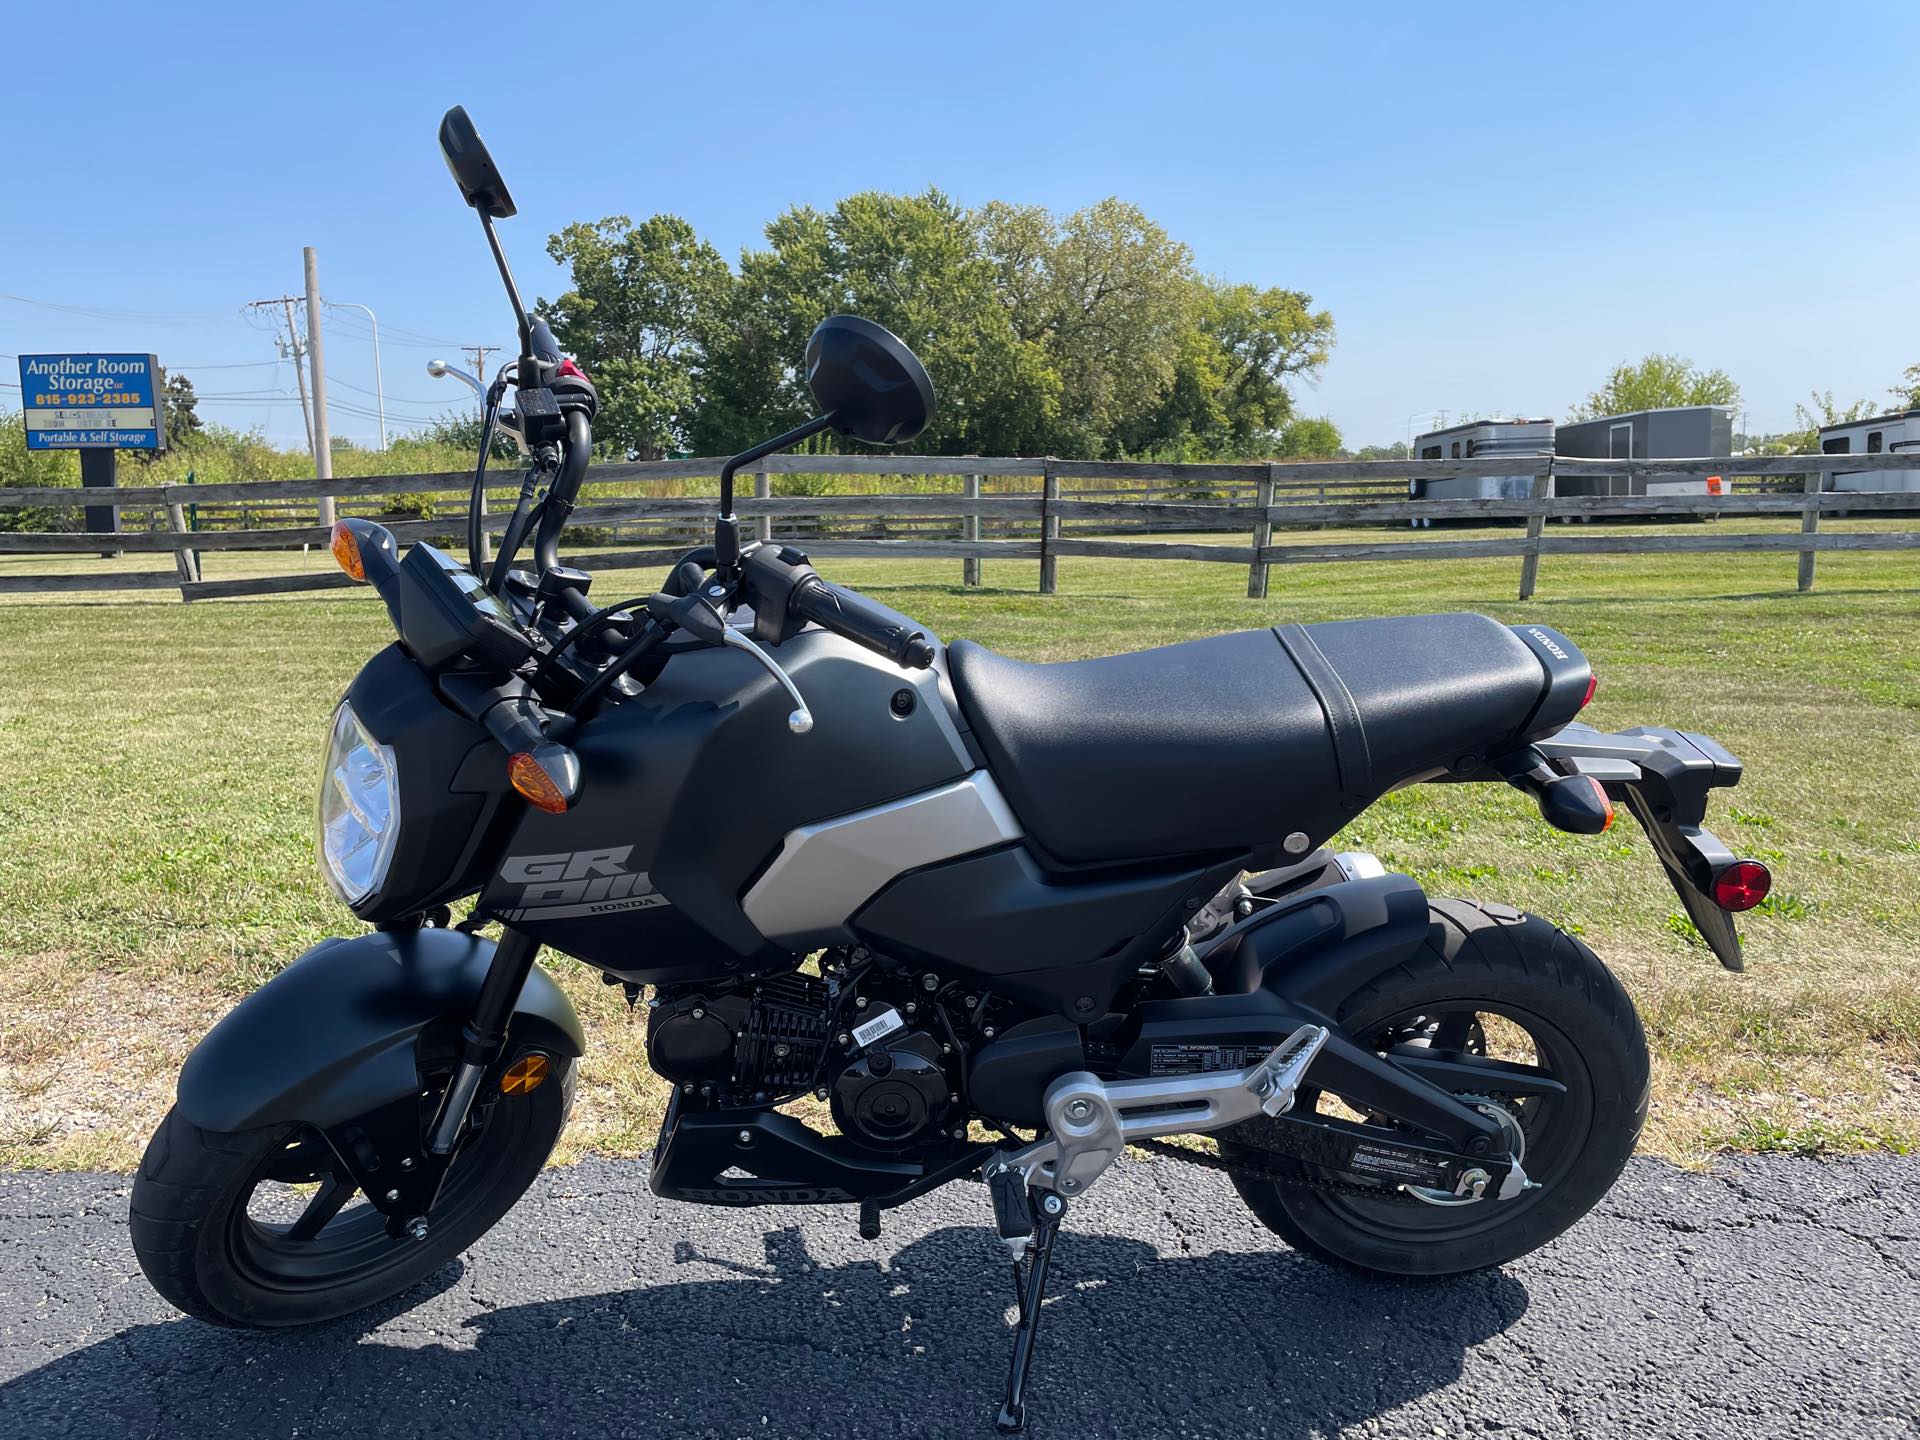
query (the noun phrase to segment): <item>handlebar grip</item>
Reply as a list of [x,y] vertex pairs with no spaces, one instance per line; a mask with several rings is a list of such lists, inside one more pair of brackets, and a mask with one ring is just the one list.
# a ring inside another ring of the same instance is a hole
[[897,616],[861,596],[813,577],[796,589],[788,601],[790,612],[872,650],[904,668],[924,669],[931,665],[936,651],[923,632],[900,620]]

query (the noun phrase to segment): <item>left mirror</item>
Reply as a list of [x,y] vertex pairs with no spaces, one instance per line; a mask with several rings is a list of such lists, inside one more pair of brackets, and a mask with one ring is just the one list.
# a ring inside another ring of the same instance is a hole
[[459,186],[464,199],[470,206],[495,219],[512,217],[516,212],[513,201],[485,145],[463,107],[456,106],[447,111],[439,130],[439,144],[449,169]]

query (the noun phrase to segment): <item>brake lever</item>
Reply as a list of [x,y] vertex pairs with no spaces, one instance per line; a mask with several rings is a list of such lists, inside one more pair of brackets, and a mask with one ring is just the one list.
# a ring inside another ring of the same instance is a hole
[[775,660],[754,641],[732,626],[725,626],[723,644],[739,649],[752,656],[785,688],[795,707],[788,717],[788,727],[793,734],[802,735],[810,732],[814,723],[812,715],[795,684]]
[[716,585],[705,594],[693,594],[678,598],[658,594],[648,602],[649,612],[658,620],[668,622],[710,645],[735,648],[749,654],[785,689],[795,707],[788,717],[788,728],[795,734],[808,734],[813,727],[813,717],[796,685],[775,660],[750,638],[730,625],[706,596],[717,590],[722,598],[728,593],[725,587]]

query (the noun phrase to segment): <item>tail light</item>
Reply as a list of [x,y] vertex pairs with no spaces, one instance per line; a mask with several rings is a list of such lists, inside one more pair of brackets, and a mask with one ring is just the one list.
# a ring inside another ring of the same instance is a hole
[[1735,913],[1751,910],[1762,902],[1770,892],[1771,876],[1765,864],[1752,860],[1738,860],[1724,868],[1713,878],[1712,893],[1714,901],[1722,910]]
[[1590,674],[1579,709],[1583,709],[1591,703],[1597,690],[1597,675]]

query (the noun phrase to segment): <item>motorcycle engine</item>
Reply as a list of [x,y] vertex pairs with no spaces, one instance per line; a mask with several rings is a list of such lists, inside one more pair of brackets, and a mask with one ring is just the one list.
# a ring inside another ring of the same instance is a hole
[[648,1054],[652,1069],[711,1104],[768,1104],[809,1090],[828,1100],[839,1133],[861,1144],[892,1152],[939,1133],[956,1109],[954,1080],[948,1073],[942,1045],[930,1032],[912,1027],[906,1017],[917,1016],[927,999],[902,982],[897,1004],[885,1003],[886,984],[863,986],[862,1024],[845,1024],[836,1019],[845,990],[827,980],[794,974],[763,979],[750,989],[714,994],[696,990],[657,994],[649,1011]]

